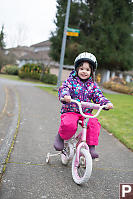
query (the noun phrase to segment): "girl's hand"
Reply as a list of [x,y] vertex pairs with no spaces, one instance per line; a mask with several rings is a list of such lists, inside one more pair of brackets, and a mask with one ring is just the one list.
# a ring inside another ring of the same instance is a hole
[[108,109],[113,109],[113,104],[112,103],[108,103],[106,104],[107,108]]
[[67,103],[70,103],[71,101],[71,96],[68,96],[66,95],[65,94],[64,99]]

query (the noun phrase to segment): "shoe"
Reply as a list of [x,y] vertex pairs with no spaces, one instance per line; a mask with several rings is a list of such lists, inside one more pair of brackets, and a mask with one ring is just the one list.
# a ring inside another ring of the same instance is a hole
[[90,153],[92,157],[92,159],[98,158],[100,156],[96,153],[95,149],[95,145],[90,145],[92,146],[89,146]]
[[55,138],[54,144],[54,148],[58,151],[62,151],[64,147],[64,141],[60,136],[58,133]]

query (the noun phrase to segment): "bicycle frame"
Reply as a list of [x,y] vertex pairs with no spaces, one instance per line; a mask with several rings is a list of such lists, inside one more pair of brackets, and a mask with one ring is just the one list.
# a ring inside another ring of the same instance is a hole
[[[82,147],[89,151],[89,148],[86,142],[87,125],[89,120],[89,118],[94,118],[98,116],[102,109],[108,107],[105,105],[101,106],[98,104],[91,103],[87,102],[78,102],[77,100],[71,99],[71,102],[73,102],[77,104],[79,108],[80,114],[85,118],[83,122],[83,126],[80,134],[81,134],[81,137],[79,139],[77,144],[76,145],[76,159],[75,163],[76,165],[74,166],[78,166],[79,162],[80,152]],[[82,108],[82,107],[86,107],[92,109],[96,109],[98,110],[96,114],[94,115],[87,115],[83,113]],[[52,154],[48,153],[46,158],[46,162],[48,163],[50,159],[50,155],[52,158],[52,156],[56,156],[61,154],[63,152],[60,152],[56,154]],[[64,101],[64,98],[62,98],[61,101]],[[79,136],[79,135],[77,136],[78,138]]]
[[[79,108],[80,114],[85,118],[83,122],[83,126],[81,131],[80,134],[81,136],[76,146],[76,157],[75,166],[78,166],[79,164],[80,152],[82,147],[89,151],[89,148],[86,142],[86,141],[87,125],[89,121],[89,118],[93,118],[97,117],[100,113],[102,109],[108,107],[105,105],[101,106],[98,104],[91,103],[85,102],[78,102],[77,100],[71,99],[71,102],[73,102],[77,104]],[[98,110],[96,114],[94,115],[87,115],[83,113],[82,108],[83,107],[87,107],[91,109],[96,109]],[[62,101],[64,101],[63,97],[61,100]],[[79,137],[78,135],[77,137]]]

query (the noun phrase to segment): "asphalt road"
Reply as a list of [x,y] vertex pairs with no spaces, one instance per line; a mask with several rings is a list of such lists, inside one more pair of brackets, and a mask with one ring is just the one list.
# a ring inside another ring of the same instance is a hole
[[[7,99],[8,103],[5,109],[9,109],[11,121],[8,121],[8,117],[4,120],[12,126],[12,121],[16,119],[14,115],[20,116],[20,121],[16,139],[14,146],[7,164],[6,165],[6,169],[2,177],[0,187],[0,199],[54,199],[98,199],[115,199],[119,198],[119,183],[133,183],[133,153],[111,135],[102,129],[100,137],[100,142],[97,150],[100,156],[99,161],[93,161],[93,171],[90,180],[86,184],[79,186],[74,183],[71,176],[71,163],[66,167],[61,164],[59,157],[52,157],[50,165],[46,164],[45,159],[47,153],[49,152],[54,153],[53,143],[55,135],[57,134],[60,121],[60,103],[56,97],[46,93],[42,90],[36,87],[25,84],[16,84],[0,80],[0,91],[4,93],[1,102],[0,100],[1,114],[5,105],[5,100]],[[5,86],[10,93],[8,98],[6,98],[6,91]],[[7,110],[5,110],[0,120],[6,116]],[[6,130],[11,128],[7,125]],[[14,126],[13,125],[14,133],[16,130]],[[9,107],[9,101],[12,102]],[[8,130],[4,135],[8,134]],[[0,138],[2,137],[0,132]],[[4,143],[4,136],[3,138],[2,138]]]

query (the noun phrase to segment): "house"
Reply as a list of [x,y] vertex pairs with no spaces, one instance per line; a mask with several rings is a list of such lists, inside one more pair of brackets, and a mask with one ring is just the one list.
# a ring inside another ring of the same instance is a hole
[[18,66],[19,60],[21,57],[26,55],[29,54],[29,51],[30,53],[32,49],[26,46],[19,46],[17,47],[5,49],[4,54],[9,57],[8,58],[11,62],[12,63],[17,64]]
[[16,64],[20,67],[27,63],[44,63],[46,65],[53,65],[57,67],[59,67],[59,64],[51,59],[49,55],[50,48],[51,42],[48,40],[29,46],[31,47],[23,46],[19,46],[15,48],[10,48],[5,50],[5,55],[12,57],[16,60]]
[[49,54],[51,42],[48,40],[46,41],[44,41],[33,45],[29,47],[30,49],[30,51],[23,56],[22,55],[19,59],[19,67],[20,67],[27,63],[42,63],[46,65],[51,65],[58,66],[59,68],[59,64],[55,62],[50,58]]

